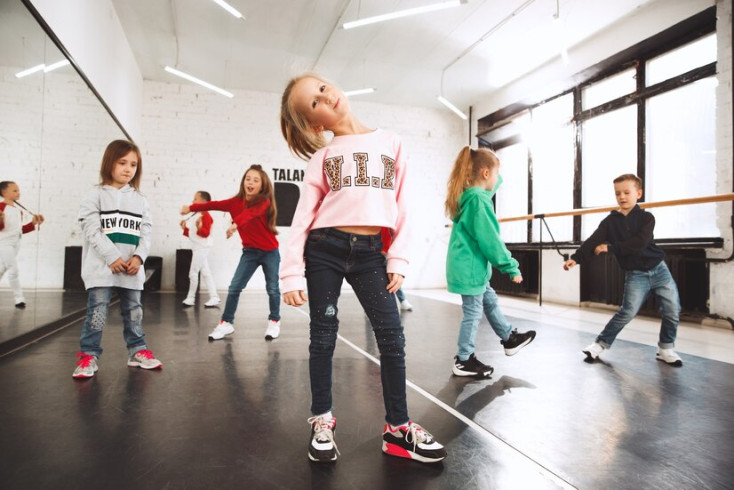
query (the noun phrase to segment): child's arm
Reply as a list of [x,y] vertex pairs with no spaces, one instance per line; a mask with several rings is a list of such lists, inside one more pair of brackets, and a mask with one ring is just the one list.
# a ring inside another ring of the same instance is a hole
[[127,262],[127,272],[129,275],[133,275],[137,274],[140,268],[147,258],[149,254],[151,244],[152,222],[152,217],[147,200],[145,200],[141,223],[140,235],[140,239],[132,257]]
[[3,230],[5,226],[4,219],[4,210],[6,206],[5,202],[0,202],[0,230]]
[[233,221],[237,226],[238,228],[242,228],[250,221],[260,216],[266,215],[271,203],[270,199],[264,199],[251,207],[244,208],[240,213],[233,217]]
[[121,259],[120,252],[112,241],[101,231],[99,203],[99,196],[96,192],[92,191],[81,201],[78,217],[84,237],[94,250],[102,256],[108,266],[112,266],[118,259]]
[[568,260],[564,262],[563,266],[564,270],[568,270],[576,265],[580,265],[586,260],[594,255],[598,255],[607,250],[602,250],[602,245],[606,245],[608,231],[607,230],[608,218],[605,218],[599,225],[589,238],[587,238]]
[[213,222],[211,215],[207,212],[203,212],[200,219],[196,223],[197,231],[197,235],[203,238],[207,238],[210,235]]
[[190,212],[213,211],[231,212],[233,208],[238,204],[239,198],[234,197],[226,200],[216,201],[200,202],[182,206],[181,213],[182,215]]
[[479,199],[474,199],[467,203],[468,208],[463,213],[470,217],[467,223],[471,226],[473,235],[476,239],[482,253],[487,261],[501,272],[507,274],[513,279],[521,275],[518,261],[514,259],[501,238],[499,224],[491,208],[487,205],[483,205]]
[[187,225],[186,220],[181,220],[180,223],[180,225],[183,231],[183,235],[187,237],[189,237],[189,231]]

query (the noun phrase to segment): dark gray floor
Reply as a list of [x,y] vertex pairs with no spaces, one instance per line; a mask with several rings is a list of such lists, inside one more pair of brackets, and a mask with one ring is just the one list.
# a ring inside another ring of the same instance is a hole
[[38,328],[82,311],[86,308],[86,291],[71,291],[67,292],[53,291],[38,291],[28,290],[24,291],[26,302],[26,307],[22,309],[14,307],[13,293],[9,290],[1,290],[0,295],[0,344],[22,336]]
[[[267,343],[263,338],[267,314],[265,294],[242,295],[233,337],[210,343],[206,338],[221,310],[179,307],[182,295],[145,294],[145,326],[150,347],[165,364],[161,372],[127,368],[119,315],[113,307],[103,342],[104,351],[97,376],[85,382],[71,379],[81,322],[20,351],[0,359],[0,389],[4,395],[0,411],[0,470],[2,489],[53,488],[212,488],[437,489],[546,488],[631,489],[732,488],[734,477],[730,455],[734,449],[734,415],[730,405],[734,389],[734,365],[683,355],[684,367],[677,370],[654,360],[654,348],[620,340],[605,356],[606,363],[586,364],[580,351],[594,336],[573,330],[514,320],[516,328],[538,330],[537,340],[514,357],[504,357],[499,342],[484,321],[479,329],[477,357],[496,368],[492,380],[456,379],[449,374],[461,312],[458,306],[411,296],[416,311],[405,313],[408,379],[429,396],[409,388],[410,415],[446,445],[450,455],[442,465],[426,465],[383,455],[379,447],[384,412],[377,365],[344,341],[336,347],[334,397],[340,459],[334,466],[313,465],[306,457],[309,432],[308,343],[307,318],[300,311],[284,306],[282,338]],[[340,303],[341,337],[375,356],[375,341],[354,297],[346,292]]]

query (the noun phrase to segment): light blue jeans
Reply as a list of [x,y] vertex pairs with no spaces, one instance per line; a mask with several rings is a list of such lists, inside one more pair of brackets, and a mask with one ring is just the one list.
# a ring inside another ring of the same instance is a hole
[[657,296],[662,319],[658,347],[667,349],[674,347],[679,322],[680,304],[678,290],[675,282],[665,262],[661,261],[657,266],[648,271],[626,271],[622,305],[605,327],[601,334],[597,337],[596,342],[607,348],[611,346],[619,332],[636,316],[652,291]]
[[500,310],[496,293],[488,283],[484,294],[474,295],[462,295],[462,302],[463,318],[461,322],[458,341],[458,359],[464,361],[475,351],[475,340],[478,326],[483,312],[495,333],[503,340],[508,340],[512,327]]
[[112,291],[116,290],[120,298],[120,307],[123,320],[123,336],[130,356],[141,350],[146,349],[145,336],[142,326],[143,313],[141,299],[141,291],[123,288],[102,287],[88,289],[88,297],[86,315],[80,339],[80,352],[100,358],[103,351],[101,344],[103,329],[106,323]]

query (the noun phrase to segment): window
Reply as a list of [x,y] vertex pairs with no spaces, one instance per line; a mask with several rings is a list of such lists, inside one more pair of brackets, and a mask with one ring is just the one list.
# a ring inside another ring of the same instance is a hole
[[715,34],[710,34],[700,39],[685,45],[679,48],[652,59],[647,62],[647,74],[646,85],[650,86],[687,72],[693,69],[716,61],[716,38]]
[[582,107],[584,110],[589,109],[631,93],[635,92],[636,88],[636,71],[633,69],[628,69],[616,75],[611,76],[586,87],[582,91]]
[[[528,198],[527,186],[528,166],[528,150],[525,143],[518,143],[499,150],[496,153],[501,162],[500,173],[503,179],[503,183],[496,195],[496,215],[500,218],[506,218],[524,215],[528,214],[527,208]],[[506,242],[521,243],[527,242],[527,221],[514,221],[500,224],[502,241]]]

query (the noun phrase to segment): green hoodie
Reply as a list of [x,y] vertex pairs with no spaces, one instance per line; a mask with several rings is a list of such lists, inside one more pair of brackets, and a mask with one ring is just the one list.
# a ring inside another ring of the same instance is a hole
[[512,277],[520,275],[519,265],[501,240],[499,224],[495,215],[492,199],[503,179],[499,176],[494,188],[490,191],[477,187],[471,187],[465,190],[460,197],[458,214],[453,218],[453,226],[447,254],[446,271],[448,291],[464,295],[478,295],[484,293],[491,277],[492,266]]

